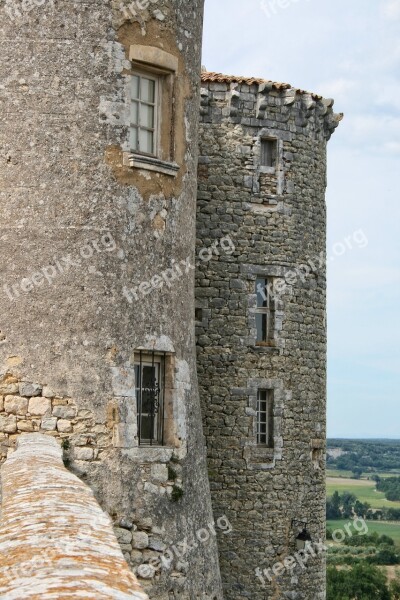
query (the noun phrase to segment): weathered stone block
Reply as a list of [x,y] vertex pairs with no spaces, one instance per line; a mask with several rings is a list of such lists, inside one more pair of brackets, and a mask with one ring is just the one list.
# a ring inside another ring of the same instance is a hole
[[17,422],[17,427],[18,431],[25,432],[33,432],[34,430],[34,425],[32,421],[24,420],[22,420]]
[[4,403],[4,408],[5,412],[15,414],[22,415],[26,415],[28,407],[28,398],[23,398],[19,396],[6,396]]
[[143,549],[148,547],[149,542],[149,538],[146,532],[137,531],[132,533],[132,547],[135,549]]
[[21,382],[19,385],[19,392],[21,396],[31,397],[40,395],[42,391],[42,387],[41,385],[29,382]]
[[44,386],[42,392],[42,396],[46,398],[54,398],[56,394],[54,392],[49,386]]
[[54,431],[56,430],[57,422],[57,418],[55,417],[44,417],[42,420],[41,424],[41,428],[46,431]]
[[160,552],[164,552],[164,551],[167,547],[167,545],[159,538],[153,536],[149,536],[149,540],[148,547],[153,550]]
[[59,419],[57,423],[57,427],[58,431],[64,433],[68,433],[72,431],[72,426],[71,421]]
[[137,567],[136,572],[139,578],[144,579],[153,579],[156,573],[156,570],[154,566],[149,564],[142,564]]
[[74,457],[76,460],[80,460],[87,461],[92,460],[94,456],[94,453],[93,448],[81,447],[75,447],[74,450]]
[[55,406],[53,409],[53,416],[63,419],[74,419],[77,413],[77,411],[76,407],[69,405],[65,405],[67,406]]
[[131,544],[132,540],[132,532],[124,528],[120,528],[118,527],[113,529],[117,538],[120,544]]
[[19,389],[19,388],[18,384],[12,383],[10,384],[6,383],[2,383],[4,384],[0,384],[0,394],[5,394],[3,395],[12,394],[17,394]]
[[51,400],[47,398],[41,397],[33,397],[29,400],[28,411],[31,415],[44,415],[51,412]]
[[0,431],[7,433],[15,433],[17,430],[17,420],[15,415],[3,416],[5,415],[0,415]]
[[151,467],[151,474],[152,478],[156,480],[162,482],[164,482],[168,481],[168,469],[166,465],[164,464],[153,464]]

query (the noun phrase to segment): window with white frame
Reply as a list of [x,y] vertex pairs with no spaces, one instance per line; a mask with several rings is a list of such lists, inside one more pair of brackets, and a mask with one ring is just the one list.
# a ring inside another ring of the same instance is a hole
[[273,278],[257,277],[256,282],[256,288],[257,304],[255,312],[257,336],[256,341],[259,345],[267,344],[267,345],[272,343],[274,339],[275,306],[274,299]]
[[274,444],[274,430],[273,419],[274,397],[274,393],[272,389],[267,390],[259,390],[257,398],[256,425],[257,445],[273,448]]
[[157,155],[158,139],[158,123],[160,78],[155,75],[138,73],[134,73],[131,78],[131,97],[130,120],[130,147],[133,152],[155,156]]
[[138,431],[139,445],[149,446],[156,445],[164,445],[164,420],[165,386],[165,353],[160,353],[139,351],[135,363],[136,396],[137,408]]

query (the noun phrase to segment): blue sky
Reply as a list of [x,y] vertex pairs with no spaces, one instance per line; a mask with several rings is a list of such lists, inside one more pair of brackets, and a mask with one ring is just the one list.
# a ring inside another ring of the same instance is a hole
[[[231,74],[257,76],[288,83],[335,99],[335,111],[345,113],[345,117],[328,145],[328,256],[332,258],[328,266],[329,377],[328,390],[328,436],[333,437],[400,437],[400,128],[400,0],[217,0],[206,0],[203,64],[210,70]],[[344,243],[347,251],[337,257],[339,245]]]

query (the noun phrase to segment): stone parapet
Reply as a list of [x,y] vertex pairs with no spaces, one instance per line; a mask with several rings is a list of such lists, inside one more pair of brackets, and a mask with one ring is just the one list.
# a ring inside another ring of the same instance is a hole
[[23,598],[33,600],[85,598],[99,600],[148,600],[128,566],[123,556],[109,518],[100,508],[90,488],[64,467],[61,447],[55,439],[41,434],[27,434],[19,437],[16,451],[8,458],[1,471],[2,495],[0,534],[0,597],[6,599]]

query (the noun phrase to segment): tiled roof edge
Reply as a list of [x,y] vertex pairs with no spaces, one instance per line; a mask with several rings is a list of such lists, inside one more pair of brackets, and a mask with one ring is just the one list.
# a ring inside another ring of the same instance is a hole
[[308,94],[317,99],[322,99],[321,95],[303,90],[294,88],[290,84],[278,82],[275,82],[261,78],[227,75],[214,72],[203,71],[201,74],[201,81],[204,82],[227,83],[235,83],[251,85],[256,84],[256,85],[269,84],[273,88],[281,91],[293,89],[300,94]]

